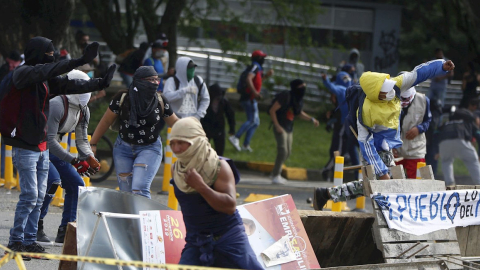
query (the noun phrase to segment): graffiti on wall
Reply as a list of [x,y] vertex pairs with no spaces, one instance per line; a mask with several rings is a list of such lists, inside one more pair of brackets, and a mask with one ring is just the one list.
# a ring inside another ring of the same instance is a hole
[[380,40],[378,45],[382,48],[383,52],[383,57],[376,56],[374,60],[374,64],[375,70],[381,71],[390,67],[394,65],[398,62],[399,56],[398,51],[399,39],[396,34],[396,30],[393,30],[389,32],[382,31],[381,34]]

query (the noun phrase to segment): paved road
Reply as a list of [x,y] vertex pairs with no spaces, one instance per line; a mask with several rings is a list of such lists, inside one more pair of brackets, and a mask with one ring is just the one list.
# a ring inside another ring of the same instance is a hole
[[[270,178],[261,173],[247,172],[242,172],[242,180],[237,186],[237,192],[241,195],[237,200],[237,204],[243,204],[246,197],[251,193],[276,195],[291,194],[296,204],[297,209],[308,210],[312,210],[311,205],[306,202],[306,198],[313,197],[313,188],[318,186],[325,187],[332,186],[332,183],[322,182],[290,181],[285,185],[272,185]],[[19,193],[17,190],[8,191],[4,189],[0,189],[0,244],[6,245],[8,242],[9,230],[13,224],[14,213]],[[58,226],[60,223],[62,209],[57,207],[51,207],[50,211],[45,220],[45,232],[53,239],[55,238]],[[32,269],[47,270],[58,268],[58,261],[33,260],[25,263],[28,270]],[[156,194],[161,190],[161,172],[155,179],[152,186],[152,199],[167,204],[167,195]],[[116,179],[110,176],[110,179],[94,185],[99,187],[116,188]],[[54,246],[45,246],[49,253],[61,254],[63,248]],[[5,270],[11,270],[18,269],[15,263],[12,260],[0,269]],[[370,199],[367,198],[366,207],[370,213],[372,208]],[[465,184],[466,178],[457,179],[457,184]],[[355,201],[352,201],[347,204],[351,209],[355,209]]]

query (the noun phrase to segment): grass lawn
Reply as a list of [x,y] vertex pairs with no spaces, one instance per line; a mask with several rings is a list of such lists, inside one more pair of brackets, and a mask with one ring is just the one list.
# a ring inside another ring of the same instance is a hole
[[[294,126],[293,144],[292,153],[285,165],[291,167],[299,167],[311,169],[321,169],[325,165],[329,158],[328,151],[330,145],[332,133],[325,131],[325,123],[321,122],[319,127],[315,128],[311,122],[297,119]],[[269,129],[271,121],[267,113],[261,110],[260,113],[260,121],[261,123],[251,141],[251,146],[254,153],[246,152],[239,152],[226,140],[225,156],[236,160],[247,161],[274,162],[276,155],[276,142],[273,133],[273,127]],[[93,133],[94,130],[109,104],[105,102],[97,106],[99,107],[92,110],[91,118],[89,126],[89,134]],[[455,160],[454,165],[455,175],[468,175],[468,171],[460,160]],[[236,129],[237,131],[246,119],[246,117],[243,111],[236,112]],[[113,143],[116,139],[118,133],[108,130],[106,135]],[[161,133],[162,141],[165,145],[167,132],[165,128]],[[441,173],[441,165],[439,161],[438,173]],[[240,142],[243,143],[243,136]]]

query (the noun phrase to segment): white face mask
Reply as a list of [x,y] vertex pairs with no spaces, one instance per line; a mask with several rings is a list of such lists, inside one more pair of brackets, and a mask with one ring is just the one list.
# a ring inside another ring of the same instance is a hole
[[392,89],[392,90],[387,93],[386,96],[385,100],[388,101],[390,101],[394,99],[396,93],[395,90]]
[[165,52],[162,50],[158,50],[160,51],[155,52],[155,57],[160,58],[164,56]]
[[82,94],[78,94],[79,102],[79,104],[83,107],[87,105],[89,100],[91,96],[91,93],[84,93]]

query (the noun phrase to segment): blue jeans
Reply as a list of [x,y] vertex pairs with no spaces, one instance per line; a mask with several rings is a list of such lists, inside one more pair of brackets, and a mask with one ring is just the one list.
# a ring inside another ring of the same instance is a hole
[[15,242],[20,242],[25,245],[29,245],[35,242],[40,212],[46,189],[49,164],[49,151],[37,152],[16,147],[13,147],[12,152],[13,163],[20,175],[19,181],[21,190],[15,212],[14,224],[10,231],[9,245]]
[[238,131],[235,135],[238,139],[239,138],[244,134],[242,133],[246,133],[246,134],[243,145],[245,146],[249,146],[250,145],[250,141],[260,123],[259,113],[258,108],[257,101],[255,100],[252,101],[248,100],[246,101],[242,101],[241,104],[245,111],[246,112],[247,120],[246,122],[242,124],[242,125]]
[[160,136],[155,143],[144,145],[136,145],[130,144],[117,137],[113,151],[113,155],[118,183],[120,190],[137,194],[150,198],[150,186],[160,166],[162,158],[162,144],[160,138]]
[[64,207],[60,226],[66,226],[68,223],[76,220],[76,215],[78,199],[78,186],[85,186],[85,183],[74,167],[68,162],[63,161],[54,155],[50,153],[50,160],[47,186],[46,190],[47,190],[41,210],[40,219],[42,219],[47,215],[50,202],[51,202],[55,194],[53,190],[49,192],[53,184],[61,184],[61,187],[65,190]]
[[128,88],[133,81],[133,76],[122,72],[119,72],[120,75],[127,88]]

